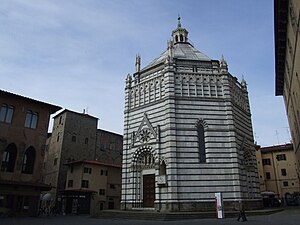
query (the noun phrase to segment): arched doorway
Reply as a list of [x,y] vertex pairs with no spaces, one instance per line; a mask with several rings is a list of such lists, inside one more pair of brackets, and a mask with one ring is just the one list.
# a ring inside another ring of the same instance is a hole
[[151,147],[144,147],[137,150],[133,158],[133,165],[134,187],[134,193],[135,203],[133,207],[154,208],[155,194],[155,178],[156,170],[155,168],[157,156]]

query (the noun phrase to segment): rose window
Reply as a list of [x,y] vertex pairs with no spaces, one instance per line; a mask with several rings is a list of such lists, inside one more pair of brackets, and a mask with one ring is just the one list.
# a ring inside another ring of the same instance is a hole
[[150,129],[145,128],[142,130],[141,131],[139,135],[139,138],[142,143],[148,142],[150,139],[151,134],[149,130]]

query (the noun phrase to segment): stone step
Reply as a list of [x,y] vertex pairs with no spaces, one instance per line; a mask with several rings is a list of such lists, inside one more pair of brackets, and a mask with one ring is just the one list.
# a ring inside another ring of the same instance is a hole
[[[199,219],[212,218],[216,218],[216,212],[166,212],[144,211],[128,211],[108,210],[104,210],[98,215],[92,216],[96,218],[107,219],[125,219],[148,220],[160,220],[167,221],[178,220]],[[259,210],[247,211],[245,212],[247,216],[260,215],[265,215],[274,213],[284,210],[281,208],[269,209]],[[228,218],[237,217],[239,212],[235,211],[225,211],[225,217]]]

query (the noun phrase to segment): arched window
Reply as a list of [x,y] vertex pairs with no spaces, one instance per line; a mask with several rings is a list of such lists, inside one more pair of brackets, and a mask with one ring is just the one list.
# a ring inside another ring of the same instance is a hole
[[180,34],[180,42],[183,42],[183,36],[184,35]]
[[22,171],[22,173],[28,174],[32,174],[34,169],[35,157],[35,151],[33,147],[29,147],[25,152],[23,160]]
[[175,43],[179,42],[178,41],[178,36],[176,34],[175,39]]
[[166,175],[166,165],[164,160],[160,165],[159,175]]
[[200,161],[200,163],[202,163],[206,162],[205,147],[204,129],[204,126],[202,124],[198,123],[196,127],[197,128],[198,142],[198,146]]
[[8,172],[13,172],[14,170],[15,164],[17,153],[17,149],[15,144],[12,143],[8,145],[3,154],[1,167],[1,171]]

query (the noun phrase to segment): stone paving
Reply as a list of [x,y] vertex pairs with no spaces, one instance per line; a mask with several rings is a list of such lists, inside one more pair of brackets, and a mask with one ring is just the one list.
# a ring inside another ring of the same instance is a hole
[[[157,224],[169,225],[230,225],[238,224],[243,223],[236,221],[236,218],[216,219],[203,219],[187,220],[173,221],[141,220],[107,219],[96,219],[86,215],[72,216],[55,216],[32,218],[33,217],[15,218],[0,218],[0,225],[141,225],[159,225]],[[300,207],[293,207],[280,212],[269,215],[253,216],[247,216],[248,221],[244,222],[244,224],[259,225],[300,225]]]

